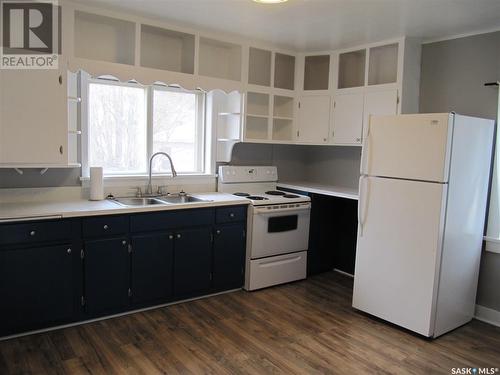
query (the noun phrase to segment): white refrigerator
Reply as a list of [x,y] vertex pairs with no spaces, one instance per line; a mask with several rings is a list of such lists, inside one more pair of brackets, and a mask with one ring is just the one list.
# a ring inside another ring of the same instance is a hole
[[454,113],[372,116],[362,150],[358,213],[358,234],[354,282],[353,307],[427,337],[436,337],[466,323],[473,319],[488,191],[494,129],[494,121],[458,115]]

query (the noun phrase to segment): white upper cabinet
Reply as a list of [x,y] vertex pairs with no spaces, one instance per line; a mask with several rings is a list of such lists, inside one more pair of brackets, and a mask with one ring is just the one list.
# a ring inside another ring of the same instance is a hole
[[300,99],[298,111],[298,122],[297,141],[300,143],[305,143],[322,144],[327,143],[329,136],[331,105],[331,97],[327,95],[317,95],[313,96],[305,96]]
[[0,166],[4,167],[9,166],[19,167],[30,165],[43,167],[68,165],[68,110],[66,73],[61,70],[0,70]]
[[[333,104],[328,143],[334,145],[349,145],[358,146],[362,145],[368,119],[371,114],[382,114],[414,113],[418,111],[418,103],[420,64],[420,41],[404,38],[400,39],[351,48],[339,51],[333,51],[329,54],[301,55],[299,62],[299,78],[300,86],[299,101],[303,102],[306,97],[329,95]],[[321,135],[325,125],[311,120],[308,127],[317,127],[316,131],[308,130]],[[308,121],[299,110],[298,124],[299,128],[304,127],[304,122]],[[322,138],[316,137],[314,143],[323,144]],[[326,110],[330,105],[323,104]],[[317,99],[319,103],[325,99]]]
[[364,94],[362,93],[342,93],[334,96],[334,100],[332,140],[336,144],[361,144],[362,138],[364,99]]
[[382,90],[370,91],[366,93],[364,97],[363,120],[363,139],[366,138],[370,115],[393,115],[397,114],[398,100],[398,89],[386,89]]

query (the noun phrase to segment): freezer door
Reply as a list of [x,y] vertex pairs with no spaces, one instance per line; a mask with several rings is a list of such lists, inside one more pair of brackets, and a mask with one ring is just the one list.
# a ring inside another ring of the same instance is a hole
[[371,116],[367,133],[364,143],[361,167],[361,174],[427,181],[448,182],[448,169],[451,145],[451,138],[453,114],[438,114],[395,115],[389,116]]
[[362,177],[360,183],[360,207],[354,284],[353,307],[426,336],[432,336],[434,315],[433,309],[436,293],[442,238],[442,216],[447,186],[444,184],[370,177]]

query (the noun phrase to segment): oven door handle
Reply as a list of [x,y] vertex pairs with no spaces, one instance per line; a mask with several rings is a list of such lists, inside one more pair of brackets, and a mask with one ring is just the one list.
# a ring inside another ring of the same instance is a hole
[[283,208],[276,209],[258,208],[254,208],[254,212],[259,215],[271,215],[277,213],[285,213],[283,212],[290,213],[299,211],[303,211],[310,210],[311,208],[310,204],[309,204],[297,207]]

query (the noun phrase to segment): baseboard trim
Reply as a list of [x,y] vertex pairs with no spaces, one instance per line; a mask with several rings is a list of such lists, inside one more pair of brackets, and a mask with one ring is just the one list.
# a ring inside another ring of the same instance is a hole
[[500,311],[499,311],[479,305],[476,305],[475,316],[476,319],[496,326],[500,328]]

